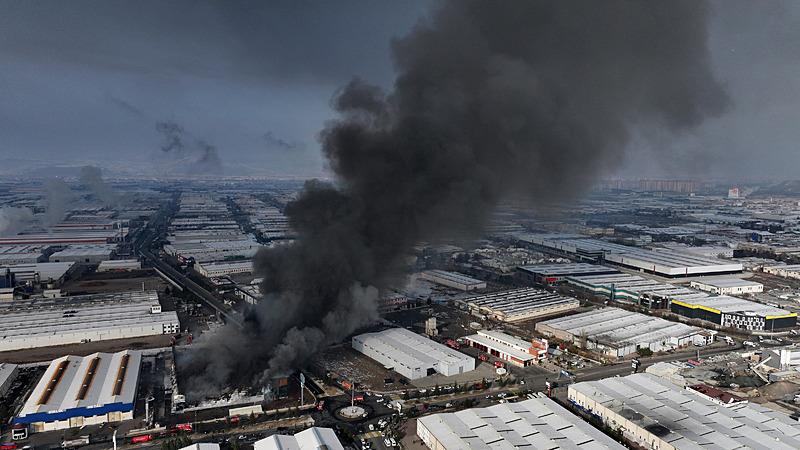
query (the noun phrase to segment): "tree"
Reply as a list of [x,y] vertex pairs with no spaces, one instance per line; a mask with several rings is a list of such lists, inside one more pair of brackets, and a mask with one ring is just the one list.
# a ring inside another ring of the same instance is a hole
[[637,354],[638,352],[639,356],[645,357],[652,356],[653,352],[650,348],[646,347],[641,347],[637,349]]

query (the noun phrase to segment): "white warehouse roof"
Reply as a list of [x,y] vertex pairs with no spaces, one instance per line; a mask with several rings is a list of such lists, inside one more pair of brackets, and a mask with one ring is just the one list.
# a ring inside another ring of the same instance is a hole
[[329,428],[316,427],[312,427],[298,433],[293,436],[283,435],[274,435],[258,441],[254,442],[254,450],[344,450],[344,448],[333,430]]
[[566,332],[573,336],[580,336],[584,335],[589,339],[612,347],[635,346],[648,343],[662,341],[672,338],[685,338],[703,332],[703,329],[618,308],[609,307],[570,316],[540,322],[537,326],[548,327]]
[[443,413],[417,418],[417,433],[429,447],[447,450],[478,449],[482,450],[527,448],[534,449],[581,449],[585,450],[624,449],[624,447],[550,399],[542,396],[516,403],[499,404],[485,408],[474,408],[452,413]]
[[85,357],[75,356],[66,356],[53,360],[15,419],[16,423],[48,422],[82,416],[100,415],[112,411],[128,411],[133,409],[142,355],[137,351],[126,350],[118,353],[95,353]]
[[378,361],[385,365],[391,365],[391,361],[396,361],[408,368],[423,367],[435,367],[441,362],[454,365],[463,364],[474,366],[474,358],[438,343],[430,339],[403,328],[391,328],[380,332],[363,334],[353,337],[353,341],[361,342],[380,351],[382,355],[387,355],[386,361]]
[[737,449],[770,450],[795,450],[800,448],[800,423],[786,415],[752,403],[724,407],[649,373],[641,373],[622,377],[615,377],[569,385],[569,399],[574,400],[575,391],[608,409],[627,418],[640,428],[652,431],[662,440],[678,449]]
[[146,335],[161,334],[164,325],[178,325],[178,317],[174,311],[152,312],[161,311],[157,291],[132,291],[128,292],[40,299],[18,300],[0,303],[0,351],[77,343],[86,337],[94,340],[133,337]]

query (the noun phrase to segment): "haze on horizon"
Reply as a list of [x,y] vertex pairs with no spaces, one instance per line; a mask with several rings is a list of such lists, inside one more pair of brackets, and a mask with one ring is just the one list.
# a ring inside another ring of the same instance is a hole
[[[316,136],[332,116],[330,101],[339,88],[356,75],[384,87],[392,82],[391,37],[406,34],[436,0],[390,1],[199,1],[86,1],[56,2],[7,0],[0,2],[0,93],[0,156],[12,166],[37,163],[81,165],[93,164],[108,168],[133,167],[145,174],[156,170],[152,161],[164,142],[155,125],[165,121],[179,124],[192,141],[215,147],[228,175],[249,174],[316,176],[327,174]],[[800,4],[788,1],[717,1],[714,5],[709,42],[715,74],[728,90],[732,103],[728,112],[703,124],[697,132],[676,141],[661,139],[656,128],[635,140],[619,173],[679,177],[757,177],[794,178],[800,155],[796,147],[800,139],[800,77]]]

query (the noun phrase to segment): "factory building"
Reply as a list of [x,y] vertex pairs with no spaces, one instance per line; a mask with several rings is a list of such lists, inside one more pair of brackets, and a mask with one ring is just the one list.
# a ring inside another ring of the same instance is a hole
[[252,273],[253,269],[253,265],[252,260],[244,260],[242,261],[218,262],[209,262],[197,263],[195,266],[195,270],[206,278],[245,273]]
[[50,255],[49,262],[71,262],[89,264],[98,264],[103,261],[112,259],[116,250],[116,245],[108,244],[96,244],[92,245],[70,245],[61,250]]
[[156,291],[136,291],[108,294],[87,295],[46,299],[17,300],[0,303],[0,351],[6,351],[81,343],[95,341],[177,333],[181,328],[175,311],[162,311]]
[[677,286],[629,274],[614,274],[611,275],[573,276],[567,277],[566,281],[569,285],[587,292],[593,295],[605,297],[611,300],[626,303],[632,303],[652,309],[668,309],[670,299],[676,296],[690,296],[695,295],[702,297],[707,296],[685,287]]
[[517,268],[518,275],[524,280],[532,284],[547,285],[553,285],[562,282],[568,277],[596,275],[606,275],[620,273],[616,269],[596,264],[578,263],[569,263],[567,264],[546,264],[523,266]]
[[520,367],[527,367],[538,363],[547,357],[548,344],[547,340],[540,340],[526,341],[504,333],[496,331],[482,330],[476,334],[464,337],[464,338],[471,347],[476,348],[497,358]]
[[33,284],[46,283],[57,285],[61,284],[67,275],[73,267],[75,263],[71,262],[43,262],[45,263],[25,264],[19,264],[4,266],[0,266],[0,271],[7,270],[14,274],[17,283],[24,283],[28,282]]
[[292,436],[288,435],[273,435],[255,442],[253,450],[344,450],[344,448],[333,430],[329,428],[315,427],[311,427]]
[[713,335],[699,328],[617,308],[608,307],[579,314],[549,320],[537,323],[535,329],[546,336],[572,343],[580,347],[595,351],[609,357],[621,358],[634,353],[640,348],[647,348],[655,352],[669,350],[694,344],[705,345],[713,343]]
[[2,399],[8,391],[19,373],[17,364],[6,363],[0,363],[0,399]]
[[540,394],[535,397],[521,402],[499,404],[484,408],[473,408],[451,413],[440,413],[417,418],[417,435],[428,448],[432,450],[494,449],[565,449],[622,450],[624,447],[579,417],[571,413],[551,399]]
[[470,371],[475,369],[475,359],[471,357],[403,328],[393,328],[379,332],[362,334],[352,338],[352,348],[358,351],[411,380],[417,379],[439,373],[446,376],[454,375]]
[[800,279],[800,265],[780,265],[782,266],[763,267],[763,272],[786,278]]
[[49,246],[35,245],[7,245],[3,246],[0,246],[0,265],[33,264],[47,261],[45,254],[49,249]]
[[481,289],[485,289],[487,286],[486,282],[472,278],[462,274],[440,270],[430,270],[419,273],[419,278],[441,285],[464,291],[469,291]]
[[542,235],[528,234],[518,234],[518,239],[531,245],[538,249],[551,253],[590,262],[600,263],[605,262],[670,278],[718,274],[741,273],[743,269],[743,264],[668,250],[661,250],[657,251],[611,243],[605,241],[570,235],[546,234]]
[[207,242],[177,243],[164,246],[165,253],[184,259],[193,258],[198,262],[219,261],[236,257],[241,258],[252,258],[261,246],[256,241],[249,239],[239,239],[242,235],[237,235],[235,240],[222,240]]
[[762,360],[767,366],[784,371],[787,370],[796,370],[800,365],[800,348],[793,346],[778,348],[766,348],[762,350]]
[[508,291],[496,292],[458,300],[455,302],[469,309],[472,314],[506,322],[516,322],[563,313],[580,307],[580,302],[576,299],[534,288],[522,288]]
[[84,357],[76,356],[65,356],[52,361],[13,422],[28,425],[33,432],[40,432],[129,420],[133,418],[141,359],[141,353],[137,351],[126,350],[118,353],[95,353]]
[[100,262],[96,272],[119,272],[139,270],[142,268],[141,262],[136,259],[123,259],[121,260],[109,260]]
[[735,278],[720,279],[697,281],[693,281],[689,284],[692,288],[720,295],[737,295],[758,293],[763,292],[763,284],[753,281]]
[[708,295],[704,297],[693,296],[690,298],[679,296],[671,300],[670,308],[672,312],[687,317],[705,320],[724,327],[754,331],[774,331],[791,329],[797,325],[797,313],[792,313],[786,310],[736,297]]
[[578,408],[596,417],[609,427],[622,432],[622,437],[636,447],[657,450],[698,449],[702,448],[772,450],[795,450],[800,448],[800,423],[786,415],[756,404],[739,402],[729,405],[723,405],[691,389],[683,389],[650,373],[640,373],[627,376],[572,384],[568,388],[568,399]]
[[80,244],[105,244],[118,242],[122,242],[127,238],[128,232],[127,228],[107,230],[92,230],[88,231],[80,230],[74,230],[54,231],[50,233],[28,234],[21,234],[13,236],[0,237],[0,245],[49,245],[62,246]]

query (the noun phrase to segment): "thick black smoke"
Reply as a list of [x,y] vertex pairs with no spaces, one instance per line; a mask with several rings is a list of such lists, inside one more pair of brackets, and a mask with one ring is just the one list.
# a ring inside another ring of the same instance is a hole
[[389,93],[356,79],[338,92],[332,104],[339,115],[321,134],[324,152],[339,179],[336,187],[313,181],[286,211],[300,239],[291,246],[262,250],[256,257],[256,271],[263,276],[265,300],[247,315],[244,330],[229,326],[203,343],[183,361],[192,375],[187,393],[197,396],[238,382],[263,382],[265,377],[301,366],[318,350],[374,319],[377,290],[392,284],[402,271],[402,260],[414,244],[458,233],[480,233],[492,208],[505,196],[522,194],[534,199],[565,199],[582,192],[608,167],[620,161],[632,130],[641,125],[678,133],[724,111],[728,98],[710,71],[707,45],[708,5],[698,1],[648,2],[606,1],[507,1],[446,0],[428,21],[420,23],[409,36],[392,43],[398,79]]
[[162,137],[161,151],[169,157],[169,162],[177,165],[178,172],[189,174],[221,174],[223,170],[223,165],[216,148],[205,140],[192,138],[181,125],[173,121],[162,121],[156,123],[155,129]]

